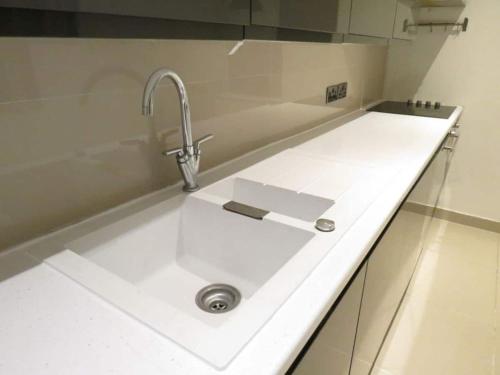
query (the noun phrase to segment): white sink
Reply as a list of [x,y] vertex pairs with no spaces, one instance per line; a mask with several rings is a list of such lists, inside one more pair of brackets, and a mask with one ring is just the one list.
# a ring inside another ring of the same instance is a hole
[[[387,181],[385,173],[360,168],[351,164],[324,160],[292,151],[287,151],[195,193],[179,196],[146,209],[67,244],[65,250],[43,260],[123,311],[218,369],[224,369],[245,345],[272,316],[371,203]],[[242,301],[232,310],[216,314],[204,311],[197,306],[195,299],[198,291],[212,284],[227,284],[239,290]],[[259,220],[222,209],[223,205],[231,200],[271,212]],[[325,233],[315,230],[314,221],[320,217],[336,221],[335,232]],[[271,185],[251,180],[251,175],[273,181]]]
[[[131,230],[125,225],[123,234],[108,240],[99,233],[95,233],[67,245],[69,249],[88,259],[164,301],[184,309],[184,302],[171,298],[172,291],[188,297],[188,313],[192,310],[194,298],[197,290],[180,290],[192,285],[200,288],[210,283],[219,282],[233,285],[241,291],[244,298],[249,298],[288,260],[313,237],[314,233],[271,220],[257,220],[223,210],[221,205],[191,195],[186,198],[178,209],[159,216]],[[101,233],[111,233],[107,229]]]
[[[67,244],[68,249],[46,260],[53,266],[118,307],[218,368],[223,368],[270,317],[311,270],[306,268],[301,274],[286,279],[286,272],[279,276],[289,261],[315,237],[315,231],[287,224],[283,216],[270,213],[261,221],[224,210],[221,206],[226,200],[215,197],[193,194],[170,200]],[[201,310],[195,303],[195,296],[200,289],[212,283],[230,284],[241,292],[241,302],[234,310],[221,314],[211,314]]]

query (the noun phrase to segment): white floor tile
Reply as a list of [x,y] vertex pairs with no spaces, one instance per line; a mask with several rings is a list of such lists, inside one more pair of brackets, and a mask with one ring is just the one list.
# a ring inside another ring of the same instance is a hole
[[495,325],[500,323],[500,309],[495,307],[500,299],[500,288],[497,288],[498,256],[500,240],[499,234],[436,219],[431,226],[430,235],[412,283],[380,354],[372,375],[463,375],[500,374],[500,331]]

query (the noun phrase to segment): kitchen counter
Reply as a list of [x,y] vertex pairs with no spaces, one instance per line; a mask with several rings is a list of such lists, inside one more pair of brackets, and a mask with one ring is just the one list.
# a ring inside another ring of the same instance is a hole
[[461,113],[461,108],[457,108],[449,120],[435,119],[361,111],[327,123],[316,129],[258,151],[203,174],[200,181],[203,186],[246,168],[279,152],[285,162],[290,152],[387,172],[385,183],[368,207],[278,310],[222,372],[118,309],[58,271],[48,262],[41,262],[29,254],[55,254],[67,243],[106,225],[179,194],[180,184],[144,197],[75,225],[12,249],[0,258],[0,370],[1,374],[198,374],[272,374],[285,372],[349,280],[420,175]]

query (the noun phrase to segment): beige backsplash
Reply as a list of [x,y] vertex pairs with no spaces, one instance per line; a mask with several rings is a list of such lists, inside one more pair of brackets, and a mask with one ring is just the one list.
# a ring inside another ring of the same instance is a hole
[[[151,120],[140,115],[143,86],[148,76],[155,69],[165,66],[177,71],[186,83],[191,103],[194,137],[213,132],[215,139],[205,145],[201,169],[206,169],[279,139],[307,129],[378,99],[382,96],[387,48],[379,46],[247,41],[233,55],[228,54],[236,44],[228,41],[177,41],[17,38],[1,38],[0,46],[0,250],[54,229],[90,216],[180,180],[174,158],[164,159],[159,151],[179,144],[179,106],[174,88],[165,80],[156,98],[155,115]],[[324,105],[325,86],[348,80],[348,97],[333,105]]]

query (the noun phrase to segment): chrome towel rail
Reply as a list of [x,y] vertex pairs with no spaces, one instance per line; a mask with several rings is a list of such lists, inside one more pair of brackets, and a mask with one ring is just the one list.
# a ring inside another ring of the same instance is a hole
[[410,24],[408,20],[409,19],[405,19],[403,26],[403,32],[407,32],[410,27],[430,27],[430,31],[432,32],[434,27],[445,27],[445,29],[448,27],[459,27],[463,33],[464,32],[467,31],[469,20],[466,16],[463,21],[462,23],[448,22],[434,22],[418,23]]

